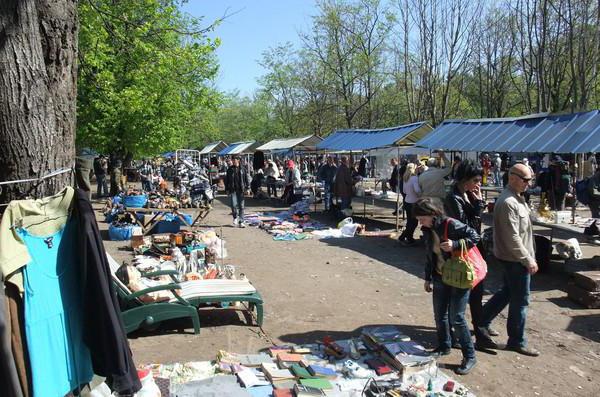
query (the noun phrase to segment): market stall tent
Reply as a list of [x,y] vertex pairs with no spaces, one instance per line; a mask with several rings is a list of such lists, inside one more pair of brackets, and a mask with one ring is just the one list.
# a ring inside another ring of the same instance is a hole
[[246,141],[242,142],[238,142],[234,143],[218,152],[218,156],[233,155],[248,154],[252,153],[258,144],[256,141]]
[[366,151],[381,148],[395,146],[412,145],[427,135],[433,129],[427,122],[418,122],[416,123],[381,129],[360,129],[338,130],[326,137],[323,141],[316,145],[317,150],[340,151]]
[[258,150],[271,153],[280,152],[285,152],[293,150],[296,151],[312,152],[316,151],[317,144],[318,144],[324,139],[316,135],[305,136],[297,138],[275,139],[260,146],[256,149]]
[[600,110],[560,115],[538,114],[514,118],[446,120],[428,135],[415,144],[421,147],[432,149],[442,149],[454,151],[529,153],[535,152],[544,153],[584,153],[600,151]]
[[200,152],[201,155],[205,155],[213,153],[217,153],[224,149],[228,147],[228,145],[223,141],[215,141],[217,142],[212,142],[206,145]]

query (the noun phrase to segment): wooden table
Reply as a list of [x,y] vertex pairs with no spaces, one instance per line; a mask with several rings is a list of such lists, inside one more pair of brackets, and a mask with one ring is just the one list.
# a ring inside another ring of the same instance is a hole
[[[193,220],[190,224],[179,209],[165,208],[125,208],[127,212],[131,213],[136,222],[142,229],[143,235],[147,235],[154,227],[157,224],[168,214],[174,214],[183,224],[192,228],[198,226],[201,221],[207,216],[211,209],[210,207],[203,207],[198,209],[197,213],[193,216]],[[148,221],[141,221],[136,217],[136,213],[153,214],[152,218]]]
[[580,237],[589,237],[583,233],[583,228],[574,225],[562,223],[552,223],[537,221],[532,220],[532,225],[543,227],[547,228],[551,230],[550,239],[552,245],[555,230],[561,231],[573,234]]

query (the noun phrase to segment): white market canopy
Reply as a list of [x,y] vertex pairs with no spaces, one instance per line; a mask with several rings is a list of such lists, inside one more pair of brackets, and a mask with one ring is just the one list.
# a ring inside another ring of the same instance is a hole
[[223,141],[217,141],[207,144],[200,152],[201,155],[213,153],[217,153],[229,146]]
[[248,154],[253,152],[258,144],[256,141],[245,141],[243,142],[239,142],[233,143],[229,146],[218,152],[218,155],[222,156],[227,155],[231,155]]
[[316,151],[316,145],[324,139],[316,135],[305,136],[297,138],[275,139],[264,144],[255,149],[266,152],[287,151],[291,150],[312,152]]

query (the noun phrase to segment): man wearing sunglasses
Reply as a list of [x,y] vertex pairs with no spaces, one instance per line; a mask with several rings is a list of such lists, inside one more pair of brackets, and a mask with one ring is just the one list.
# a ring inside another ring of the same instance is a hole
[[523,195],[533,177],[529,168],[523,164],[515,164],[509,171],[508,185],[497,200],[494,209],[494,254],[504,269],[503,286],[484,306],[480,331],[484,336],[484,345],[488,348],[497,348],[496,344],[489,335],[488,328],[493,320],[508,304],[509,306],[507,325],[508,340],[506,348],[528,356],[538,356],[539,352],[532,348],[528,347],[525,335],[525,327],[530,288],[530,277],[539,270],[535,258],[533,234],[529,208],[526,203]]

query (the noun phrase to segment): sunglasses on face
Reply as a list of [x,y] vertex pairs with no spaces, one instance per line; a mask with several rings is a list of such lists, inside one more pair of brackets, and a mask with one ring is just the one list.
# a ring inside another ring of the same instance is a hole
[[530,183],[529,182],[533,179],[531,178],[526,178],[516,173],[511,173],[509,174],[514,175],[518,177],[524,182]]

